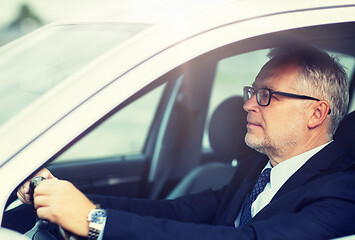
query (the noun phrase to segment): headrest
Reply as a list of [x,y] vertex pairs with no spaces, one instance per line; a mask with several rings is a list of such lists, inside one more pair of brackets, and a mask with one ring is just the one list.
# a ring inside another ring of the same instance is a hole
[[213,149],[220,159],[223,161],[229,162],[235,159],[239,161],[245,158],[256,151],[252,149],[245,144],[244,139],[246,132],[246,119],[247,113],[243,110],[243,106],[244,102],[243,97],[239,96],[235,96],[225,100],[217,107],[210,120],[209,127],[209,137],[210,143]]
[[347,149],[351,152],[354,157],[355,155],[355,140],[354,142],[355,136],[355,111],[353,111],[345,116],[343,120],[340,123],[338,127],[334,136],[334,139],[342,141]]

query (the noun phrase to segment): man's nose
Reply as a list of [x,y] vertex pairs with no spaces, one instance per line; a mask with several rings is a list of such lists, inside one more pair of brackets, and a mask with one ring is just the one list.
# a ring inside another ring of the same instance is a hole
[[244,103],[243,108],[246,112],[254,111],[258,111],[257,110],[259,106],[256,99],[256,95],[253,95],[251,98]]

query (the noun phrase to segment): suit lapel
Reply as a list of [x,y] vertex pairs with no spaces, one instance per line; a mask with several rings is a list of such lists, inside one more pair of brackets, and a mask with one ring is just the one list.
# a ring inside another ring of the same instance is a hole
[[343,163],[335,161],[346,152],[345,148],[342,145],[335,141],[334,141],[309,159],[304,165],[289,178],[276,194],[273,199],[276,199],[282,196],[291,190],[303,185],[314,178],[318,177],[322,174],[329,172],[339,171],[340,170],[339,166]]
[[257,160],[251,160],[247,162],[242,166],[242,163],[235,175],[238,178],[244,175],[244,179],[233,179],[230,184],[228,188],[219,212],[216,216],[215,224],[220,225],[233,225],[236,218],[238,214],[246,196],[254,185],[260,173],[265,166],[268,160],[266,156],[262,155],[261,157],[260,154]]

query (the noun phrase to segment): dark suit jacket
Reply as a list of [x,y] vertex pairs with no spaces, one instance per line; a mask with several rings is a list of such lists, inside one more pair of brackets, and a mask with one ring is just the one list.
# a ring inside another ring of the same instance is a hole
[[268,205],[257,214],[247,226],[234,228],[233,223],[240,210],[246,194],[251,190],[267,161],[266,157],[240,163],[230,184],[221,190],[215,191],[208,191],[172,200],[149,200],[114,198],[93,198],[93,201],[100,202],[104,208],[108,208],[108,215],[104,233],[104,239],[152,239],[156,240],[165,239],[240,239],[327,239],[347,235],[355,234],[355,168],[354,159],[348,155],[346,149],[335,140],[304,164],[280,189]]

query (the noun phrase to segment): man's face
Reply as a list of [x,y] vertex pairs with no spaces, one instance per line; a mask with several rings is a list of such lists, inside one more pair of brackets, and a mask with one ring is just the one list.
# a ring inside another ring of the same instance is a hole
[[[247,133],[245,137],[245,141],[248,146],[269,156],[275,158],[289,153],[305,136],[307,128],[304,100],[295,99],[273,94],[269,106],[259,106],[255,95],[244,104],[244,108],[248,113],[247,122]],[[259,78],[254,82],[253,87],[256,90],[263,88],[268,88],[277,91],[292,93],[297,93],[295,86],[295,80],[299,75],[298,65],[292,64],[280,67],[265,79]]]

